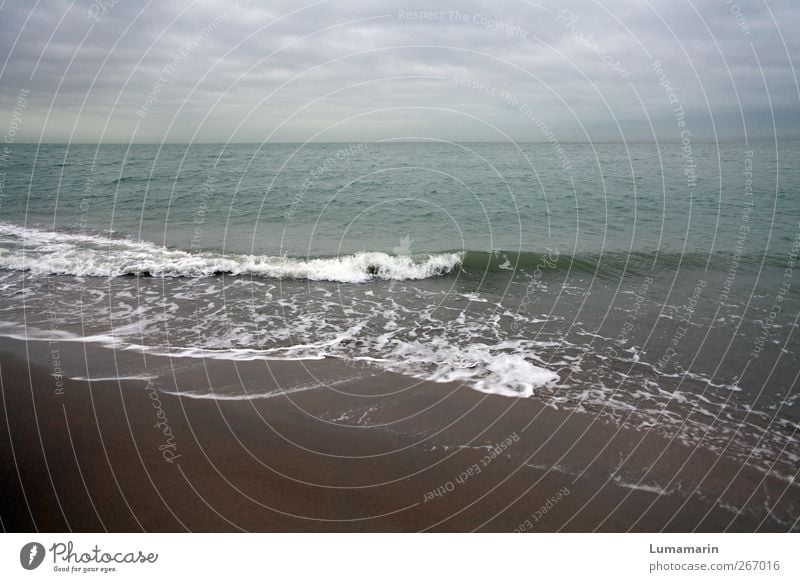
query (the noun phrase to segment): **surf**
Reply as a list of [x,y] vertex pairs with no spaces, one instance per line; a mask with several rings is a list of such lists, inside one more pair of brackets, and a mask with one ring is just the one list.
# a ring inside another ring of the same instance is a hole
[[0,269],[23,271],[38,275],[67,275],[87,277],[108,277],[131,276],[164,278],[185,277],[207,277],[224,275],[348,283],[362,283],[374,280],[396,281],[425,279],[451,273],[461,262],[463,254],[455,252],[414,255],[392,255],[384,252],[364,251],[342,256],[306,258],[284,256],[231,254],[208,252],[197,253],[179,249],[171,249],[149,242],[82,234],[63,233],[0,223]]

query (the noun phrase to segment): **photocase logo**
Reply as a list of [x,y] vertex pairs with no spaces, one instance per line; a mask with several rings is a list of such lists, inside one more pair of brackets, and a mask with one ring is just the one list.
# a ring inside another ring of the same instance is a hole
[[[411,256],[411,245],[413,242],[408,234],[400,238],[399,245],[393,247],[393,253],[397,256],[403,257],[404,256]],[[390,292],[392,292],[396,282],[397,281],[393,279],[390,283],[388,290]]]
[[45,557],[45,549],[42,544],[35,542],[30,542],[23,546],[20,552],[20,562],[23,568],[27,570],[33,570],[40,566]]
[[393,247],[393,251],[395,255],[402,256],[406,256],[411,254],[411,250],[410,248],[413,241],[409,238],[411,237],[407,235],[400,238],[400,245]]

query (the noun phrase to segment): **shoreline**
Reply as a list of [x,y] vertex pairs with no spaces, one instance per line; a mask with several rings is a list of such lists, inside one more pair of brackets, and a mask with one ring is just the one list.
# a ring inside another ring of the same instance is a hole
[[[788,531],[792,524],[772,518],[764,506],[777,515],[797,515],[792,486],[700,449],[692,449],[658,434],[615,425],[589,414],[557,410],[538,400],[485,395],[458,384],[435,384],[373,369],[356,369],[341,360],[285,361],[233,361],[159,357],[83,344],[60,345],[59,357],[73,368],[84,363],[83,375],[66,369],[61,393],[56,393],[48,342],[0,340],[3,411],[0,450],[3,460],[0,516],[4,531],[677,531]],[[124,377],[137,370],[141,379],[77,381],[68,376],[109,377],[109,369]]]

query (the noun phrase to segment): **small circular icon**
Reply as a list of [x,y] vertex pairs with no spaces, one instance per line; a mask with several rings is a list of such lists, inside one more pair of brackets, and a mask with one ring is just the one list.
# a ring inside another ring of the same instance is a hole
[[32,570],[41,565],[45,557],[45,549],[42,544],[35,542],[30,542],[23,546],[20,552],[20,562],[23,568],[27,570]]

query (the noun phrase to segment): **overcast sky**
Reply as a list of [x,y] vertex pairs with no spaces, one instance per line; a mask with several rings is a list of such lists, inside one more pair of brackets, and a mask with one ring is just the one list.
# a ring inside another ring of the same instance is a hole
[[423,1],[335,0],[308,2],[284,0],[225,2],[218,0],[141,1],[127,0],[4,0],[0,13],[2,133],[18,141],[155,142],[369,141],[378,139],[519,140],[680,140],[682,131],[689,131],[693,140],[800,138],[800,96],[797,67],[800,62],[800,5],[797,0],[776,2],[708,0],[605,0],[598,2],[427,0]]

